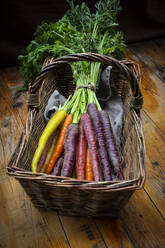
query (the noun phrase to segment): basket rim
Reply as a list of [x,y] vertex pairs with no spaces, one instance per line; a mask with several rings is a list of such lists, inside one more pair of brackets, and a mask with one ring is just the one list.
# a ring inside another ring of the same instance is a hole
[[[99,192],[116,191],[131,189],[133,190],[137,189],[141,189],[143,185],[140,183],[141,184],[137,184],[141,181],[140,176],[137,178],[129,180],[113,181],[106,181],[94,182],[84,181],[67,177],[63,177],[50,175],[46,175],[43,173],[26,173],[21,173],[21,171],[16,169],[11,171],[11,168],[7,167],[8,171],[7,174],[16,178],[14,179],[20,180],[24,180],[39,183],[41,183],[46,186],[47,185],[57,187],[61,187],[76,188],[82,190],[90,190],[90,191],[94,190],[99,190]],[[33,176],[27,175],[29,174],[33,174]],[[57,178],[57,181],[53,180]],[[61,179],[61,181],[58,180]]]
[[[48,74],[49,73],[55,70],[56,67],[60,66],[74,62],[85,61],[95,62],[99,62],[108,66],[109,65],[120,70],[129,80],[133,95],[131,103],[131,108],[133,108],[138,111],[142,108],[143,101],[143,97],[141,91],[139,87],[140,81],[140,70],[139,65],[135,62],[131,60],[123,59],[125,60],[119,60],[109,56],[101,54],[91,52],[87,52],[85,53],[81,53],[69,54],[53,59],[55,58],[48,58],[45,61],[41,70],[34,81],[33,84],[30,84],[28,91],[29,96],[35,97],[36,93],[39,89],[42,84],[42,82]],[[29,102],[28,106],[30,109],[31,105],[30,102]],[[38,104],[37,103],[36,108],[38,108]]]

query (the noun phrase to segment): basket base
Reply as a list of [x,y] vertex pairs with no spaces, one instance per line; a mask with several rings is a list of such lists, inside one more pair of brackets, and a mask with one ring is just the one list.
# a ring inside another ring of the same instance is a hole
[[97,217],[95,218],[107,217],[111,219],[115,219],[119,218],[119,213],[117,214],[112,214],[108,213],[102,214],[104,213],[98,214],[90,215],[78,213],[76,212],[67,211],[63,210],[59,210],[54,208],[45,209],[44,207],[40,206],[35,206],[41,213],[48,212],[55,212],[59,215],[63,216],[78,217],[82,217],[93,218]]
[[[104,193],[97,191],[93,190],[89,192],[77,189],[73,187],[69,189],[65,187],[52,187],[46,188],[38,182],[26,181],[19,179],[19,181],[30,198],[34,206],[38,209],[46,211],[55,211],[62,215],[73,216],[77,216],[82,217],[80,216],[93,217],[101,217],[106,216],[112,218],[117,218],[121,209],[125,206],[129,199],[131,197],[135,190],[128,190],[128,189],[120,191],[104,192]],[[71,196],[71,192],[72,190],[72,198]]]

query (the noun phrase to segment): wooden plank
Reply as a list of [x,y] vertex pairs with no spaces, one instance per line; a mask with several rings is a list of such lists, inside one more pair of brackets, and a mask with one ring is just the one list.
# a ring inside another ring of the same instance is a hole
[[149,54],[150,56],[151,62],[151,66],[156,69],[153,69],[161,80],[162,81],[164,81],[165,80],[164,76],[165,70],[165,62],[164,58],[165,54],[165,45],[164,43],[164,47],[160,47],[162,46],[158,44],[160,43],[156,41],[158,40],[152,40],[143,45],[143,50],[144,52]]
[[[164,160],[165,162],[165,126],[164,122],[165,110],[165,104],[164,100],[165,90],[164,86],[162,82],[155,74],[159,67],[158,66],[161,57],[160,54],[158,58],[152,54],[149,48],[147,51],[148,43],[149,42],[131,46],[131,51],[132,52],[128,51],[128,57],[135,60],[139,63],[141,68],[142,84],[141,86],[144,97],[144,102],[142,114],[143,126],[145,140],[146,146],[146,168],[147,178],[145,186],[146,191],[158,209],[160,211],[161,215],[165,217],[164,201],[165,197],[164,192],[165,186],[164,182],[165,176],[164,172],[165,170]],[[160,50],[155,46],[156,52],[161,54]],[[150,57],[152,57],[151,62],[146,64]],[[154,61],[156,61],[154,65]]]
[[8,68],[4,68],[1,73],[1,75],[5,84],[7,84],[8,88],[9,88],[10,94],[12,98],[13,104],[12,102],[12,107],[17,109],[21,119],[23,123],[23,125],[26,123],[27,113],[26,95],[27,93],[19,90],[23,87],[23,79],[19,71],[19,68],[17,67],[10,67]]
[[90,218],[62,216],[60,216],[61,221],[69,242],[72,248],[105,248],[107,247],[94,222],[93,219]]
[[99,218],[101,219],[96,219],[95,221],[99,230],[102,235],[102,236],[106,243],[107,247],[116,248],[132,248],[134,247],[129,238],[127,235],[127,234],[122,226],[121,221],[118,219],[113,220],[109,218]]
[[[0,206],[1,220],[1,224],[2,232],[0,238],[2,247],[20,247],[18,246],[25,247],[40,247],[39,244],[46,243],[46,238],[43,231],[40,227],[40,222],[34,223],[37,219],[35,214],[33,212],[34,208],[26,207],[29,201],[25,201],[26,196],[23,203],[19,198],[20,194],[19,196],[20,191],[19,186],[14,182],[10,184],[10,179],[5,181],[1,187],[1,191],[0,198],[5,204],[2,209]],[[49,244],[48,242],[48,247],[53,247]],[[15,201],[12,201],[14,197]],[[5,194],[7,194],[7,199]],[[14,239],[14,244],[13,242]]]
[[164,58],[165,54],[165,50],[156,45],[157,44],[153,41],[147,41],[149,42],[136,43],[129,46],[129,48],[133,53],[137,55],[140,60],[152,71],[153,71],[156,76],[163,82],[161,83],[165,83],[165,62]]
[[56,213],[51,213],[51,217],[48,213],[40,213],[38,210],[34,208],[31,202],[27,197],[23,189],[21,189],[19,183],[12,179],[3,181],[3,185],[4,186],[0,185],[0,201],[3,202],[3,207],[1,204],[0,209],[1,227],[0,242],[2,247],[49,247],[53,247],[68,248],[69,246]]
[[[47,228],[49,232],[50,238],[53,244],[53,248],[55,247],[66,248],[71,248],[70,244],[61,224],[61,222],[57,213],[53,212],[43,212],[42,210],[41,214],[43,218],[43,219],[47,225]],[[64,235],[65,233],[65,237]]]
[[147,61],[144,52],[139,56],[139,49],[135,51],[131,45],[131,50],[127,50],[127,57],[139,63],[141,69],[142,83],[141,87],[144,98],[143,113],[142,117],[143,119],[143,125],[146,144],[147,162],[146,166],[147,172],[147,177],[145,187],[145,191],[143,190],[136,192],[130,200],[126,207],[121,212],[121,219],[133,244],[138,248],[153,247],[164,247],[165,245],[164,201],[164,153],[165,142],[164,135],[165,128],[163,120],[165,115],[164,101],[165,89],[162,81],[156,72],[157,68],[153,63],[149,63],[149,58]]
[[154,123],[145,113],[146,112],[142,112],[143,127],[144,131],[144,135],[146,146],[146,180],[145,187],[144,187],[146,191],[149,195],[154,203],[157,207],[164,218],[165,218],[165,207],[164,209],[165,203],[165,155],[165,135],[163,135]]
[[148,197],[148,195],[143,191],[145,190],[140,190],[135,193],[129,201],[129,202],[126,206],[121,212],[120,217],[122,221],[135,248],[154,248],[158,247],[161,248],[165,247],[165,222]]
[[140,65],[141,73],[141,90],[144,97],[144,101],[143,108],[149,116],[155,123],[158,128],[165,134],[164,115],[165,117],[165,103],[164,99],[165,93],[165,89],[164,85],[160,79],[156,76],[155,71],[154,71],[146,64],[141,60],[142,56],[139,59],[139,54],[135,52],[131,52],[133,51],[129,49],[127,51],[127,58],[128,58],[136,62]]
[[23,123],[19,115],[18,110],[18,109],[12,107],[13,103],[13,101],[10,94],[9,89],[7,85],[3,79],[3,77],[0,77],[0,116],[1,124],[0,122],[1,127],[1,131],[0,135],[2,144],[4,146],[3,150],[5,153],[5,164],[2,165],[3,169],[7,164],[12,152],[14,151],[16,143],[18,142],[20,136],[23,129]]
[[[0,166],[0,202],[3,204],[0,204],[0,241],[1,247],[38,247],[55,247],[66,248],[70,247],[63,231],[59,220],[57,214],[53,213],[51,215],[44,213],[41,214],[38,210],[34,208],[31,202],[18,182],[13,178],[7,177],[5,170],[5,166],[8,162],[11,155],[15,148],[16,144],[23,129],[23,120],[17,108],[13,108],[13,103],[8,86],[1,76],[0,87],[0,126],[1,131],[0,134],[0,153],[1,157]],[[49,225],[51,220],[53,225]]]

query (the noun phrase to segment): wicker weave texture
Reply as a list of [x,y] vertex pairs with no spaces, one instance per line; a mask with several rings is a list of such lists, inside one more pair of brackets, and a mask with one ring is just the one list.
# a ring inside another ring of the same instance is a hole
[[[140,116],[140,110],[142,103],[142,96],[139,87],[140,74],[138,65],[130,61],[118,61],[106,56],[91,53],[81,54],[69,55],[53,60],[47,60],[42,70],[29,90],[30,97],[28,102],[29,106],[29,114],[24,132],[21,137],[18,145],[7,168],[8,174],[15,177],[22,185],[36,207],[52,210],[57,210],[61,213],[69,215],[88,216],[117,216],[120,210],[128,201],[130,197],[136,189],[140,189],[144,184],[145,178],[145,152],[144,141]],[[71,178],[60,177],[38,173],[31,173],[31,162],[37,146],[39,138],[46,124],[43,117],[43,113],[48,100],[53,91],[56,89],[67,98],[70,94],[74,92],[75,86],[71,69],[69,63],[82,60],[96,62],[100,62],[103,64],[112,66],[111,79],[116,86],[117,90],[117,94],[121,95],[124,106],[124,122],[121,142],[122,152],[122,163],[125,180],[121,181],[95,182],[82,181]],[[33,101],[33,95],[35,95],[35,101]],[[36,95],[39,97],[36,102]]]

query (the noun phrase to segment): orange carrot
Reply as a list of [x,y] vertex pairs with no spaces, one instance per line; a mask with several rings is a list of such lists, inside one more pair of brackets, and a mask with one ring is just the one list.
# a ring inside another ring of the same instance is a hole
[[55,164],[62,152],[64,147],[64,141],[67,128],[69,125],[70,124],[72,123],[73,117],[70,113],[69,115],[67,115],[61,128],[57,142],[52,155],[47,168],[46,171],[47,174],[50,174],[53,169]]
[[85,172],[86,176],[85,174],[85,179],[89,181],[93,181],[94,179],[92,165],[90,157],[90,152],[89,148],[87,148],[86,157],[86,165]]

